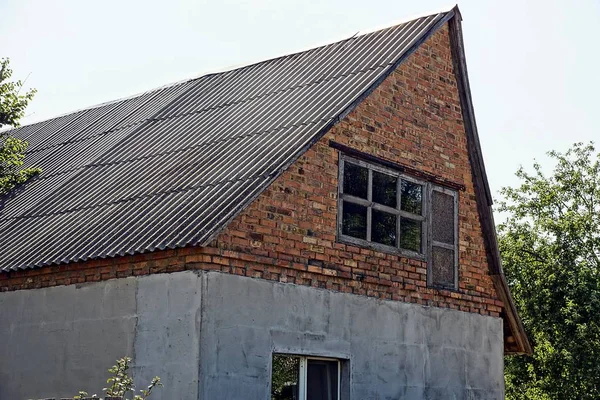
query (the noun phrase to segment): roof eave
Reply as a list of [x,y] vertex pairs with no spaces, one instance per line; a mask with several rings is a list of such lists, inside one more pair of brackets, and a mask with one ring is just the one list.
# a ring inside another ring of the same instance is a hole
[[505,304],[504,316],[511,331],[515,344],[510,350],[505,347],[505,354],[532,354],[532,347],[516,308],[502,269],[501,260],[498,245],[492,208],[493,201],[486,173],[475,117],[468,76],[461,23],[462,17],[457,5],[456,5],[453,9],[455,16],[449,22],[449,28],[455,71],[467,137],[469,156],[473,171],[474,185],[476,193],[477,205],[485,243],[490,275],[494,284],[498,297]]

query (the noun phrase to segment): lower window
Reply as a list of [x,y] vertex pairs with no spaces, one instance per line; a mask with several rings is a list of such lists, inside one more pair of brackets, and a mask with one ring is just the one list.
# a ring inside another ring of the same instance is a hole
[[340,400],[340,361],[334,359],[278,354],[273,354],[271,390],[271,400]]

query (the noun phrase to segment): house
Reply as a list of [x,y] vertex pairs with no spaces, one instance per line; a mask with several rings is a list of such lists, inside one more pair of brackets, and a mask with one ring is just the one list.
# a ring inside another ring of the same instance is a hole
[[502,272],[491,208],[491,201],[470,94],[458,7],[318,48],[187,81],[13,130],[12,134],[30,142],[26,163],[43,168],[44,173],[0,199],[0,399],[14,399],[72,395],[81,389],[99,392],[114,359],[127,355],[134,357],[136,382],[144,382],[158,374],[166,384],[157,399],[503,399],[503,355],[532,352]]

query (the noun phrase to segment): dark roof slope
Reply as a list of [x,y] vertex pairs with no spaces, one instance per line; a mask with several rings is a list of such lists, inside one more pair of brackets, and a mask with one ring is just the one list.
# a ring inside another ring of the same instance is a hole
[[10,133],[30,142],[26,163],[43,168],[43,174],[0,200],[0,266],[4,271],[208,243],[234,215],[254,198],[299,155],[335,123],[368,91],[441,24],[451,18],[451,11],[421,18],[392,27],[303,52],[216,74],[207,75],[193,80],[14,130]]

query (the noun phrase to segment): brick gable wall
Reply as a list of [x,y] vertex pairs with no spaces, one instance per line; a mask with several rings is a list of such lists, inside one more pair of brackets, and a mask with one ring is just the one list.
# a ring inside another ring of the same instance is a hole
[[[100,260],[0,274],[0,290],[4,291],[88,282],[127,276],[195,269],[212,270],[270,280],[300,284],[381,298],[457,309],[499,317],[503,304],[497,298],[488,270],[483,239],[477,211],[463,122],[450,51],[448,27],[444,26],[432,36],[351,113],[305,153],[244,211],[207,247],[194,247]],[[458,292],[426,288],[426,262],[336,242],[338,152],[329,145],[330,140],[393,162],[399,163],[465,186],[465,191],[459,192],[459,288]]]

